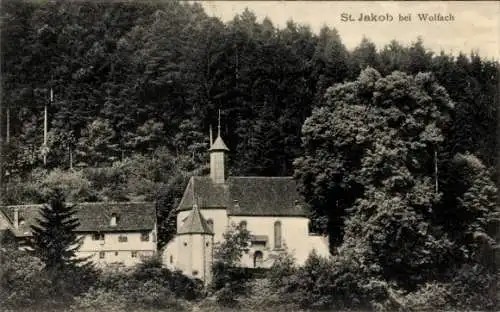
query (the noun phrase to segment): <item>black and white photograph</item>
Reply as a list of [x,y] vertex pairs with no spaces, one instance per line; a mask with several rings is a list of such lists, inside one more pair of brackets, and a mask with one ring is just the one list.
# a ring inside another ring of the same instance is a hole
[[0,0],[0,312],[170,312],[293,312],[331,311],[335,312],[500,311],[500,192],[500,108],[500,4],[495,1],[354,1]]

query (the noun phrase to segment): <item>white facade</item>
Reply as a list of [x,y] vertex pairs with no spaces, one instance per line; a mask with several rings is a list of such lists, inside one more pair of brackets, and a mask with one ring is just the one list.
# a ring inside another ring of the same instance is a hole
[[[78,203],[75,216],[81,224],[74,230],[82,243],[76,251],[77,257],[87,259],[94,262],[97,266],[117,263],[130,266],[140,263],[143,259],[155,255],[157,251],[157,223],[154,203],[132,202],[117,203],[113,202],[99,202],[95,203]],[[40,216],[40,210],[44,205],[19,205],[15,206],[0,206],[0,230],[6,226],[21,243],[31,235],[31,225],[35,224]],[[27,245],[21,245],[20,248],[26,249]]]
[[140,232],[121,232],[87,233],[80,236],[83,237],[82,244],[78,251],[78,257],[90,257],[91,261],[98,265],[117,263],[127,266],[131,266],[140,263],[144,258],[153,256],[156,251],[156,229],[153,230]]
[[[210,219],[214,221],[214,244],[221,242],[223,234],[228,228],[232,224],[238,225],[242,222],[246,222],[246,227],[252,236],[257,237],[256,241],[253,242],[248,253],[243,254],[241,261],[241,266],[250,268],[259,267],[270,267],[273,263],[273,259],[281,253],[286,252],[294,257],[298,265],[303,265],[313,248],[319,256],[329,257],[328,241],[326,237],[315,235],[310,235],[308,230],[309,226],[309,219],[305,217],[271,216],[227,216],[226,210],[218,209],[201,209],[200,211],[206,221]],[[164,250],[163,255],[163,261],[166,266],[172,269],[182,269],[184,266],[183,262],[187,262],[192,261],[184,257],[191,252],[185,252],[177,248],[181,236],[177,236],[174,240],[169,243]],[[182,226],[182,222],[188,215],[190,211],[183,211],[178,214],[178,229]],[[279,233],[275,233],[275,229],[278,232],[278,224],[281,229]],[[192,256],[200,258],[196,253]]]

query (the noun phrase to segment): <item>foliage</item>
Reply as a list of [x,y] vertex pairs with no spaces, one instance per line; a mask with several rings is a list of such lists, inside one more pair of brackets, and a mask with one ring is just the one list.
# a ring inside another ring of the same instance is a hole
[[108,120],[99,118],[93,121],[82,131],[82,135],[77,144],[77,148],[76,152],[84,166],[92,165],[93,166],[107,162],[109,163],[117,159],[116,150],[116,145],[114,142],[116,134]]
[[13,309],[24,308],[35,305],[42,306],[45,300],[49,298],[49,294],[50,280],[43,273],[45,265],[41,260],[28,254],[27,252],[14,249],[15,248],[5,248],[5,245],[0,251],[0,303],[4,309]]
[[428,191],[432,187],[433,151],[442,141],[441,128],[446,127],[447,111],[453,106],[444,89],[428,74],[420,74],[414,77],[398,72],[392,74],[384,78],[371,67],[362,72],[356,81],[337,85],[328,90],[326,106],[316,108],[303,126],[303,145],[305,149],[305,155],[297,159],[295,175],[299,182],[299,188],[311,205],[318,219],[312,221],[323,221],[316,225],[322,232],[330,234],[331,245],[336,247],[340,244],[344,230],[343,220],[351,206],[371,192],[379,188],[397,196],[411,192],[426,194],[428,198],[416,197],[410,205],[417,205],[422,209],[428,209],[437,199],[432,191]]
[[223,234],[223,240],[219,244],[215,246],[214,251],[214,261],[223,263],[229,266],[235,266],[239,265],[243,253],[249,250],[250,233],[243,224],[231,224],[227,230]]
[[269,271],[268,276],[271,286],[276,288],[281,286],[283,279],[292,275],[297,272],[297,267],[296,260],[293,255],[287,253],[283,253],[276,257]]
[[40,191],[42,198],[48,198],[51,192],[56,188],[60,189],[65,199],[69,202],[75,203],[80,202],[91,202],[96,200],[97,196],[95,193],[95,189],[91,186],[91,182],[87,179],[81,171],[63,171],[56,168],[48,173],[40,183]]
[[211,288],[216,292],[217,302],[223,305],[234,305],[236,294],[243,294],[246,290],[246,283],[247,277],[244,271],[240,266],[241,258],[244,252],[249,252],[250,233],[243,224],[231,224],[228,229],[224,232],[222,241],[214,247],[214,258],[212,270],[213,275]]
[[81,240],[74,230],[79,226],[79,222],[74,216],[76,212],[73,206],[66,205],[64,195],[61,190],[55,189],[50,195],[47,204],[40,210],[40,217],[35,220],[35,224],[31,225],[32,235],[28,241],[28,245],[32,249],[32,253],[40,258],[45,264],[48,269],[64,269],[65,267],[84,262],[84,259],[77,259],[76,253],[81,244]]
[[279,299],[277,304],[291,304],[303,309],[334,309],[338,310],[351,309],[366,309],[371,310],[386,307],[396,308],[400,306],[391,299],[391,287],[387,282],[368,275],[365,269],[357,260],[346,255],[339,255],[329,259],[318,256],[313,250],[302,267],[294,265],[290,258],[286,257],[272,268],[280,270],[276,272],[271,271],[269,278],[269,286]]
[[[190,300],[202,298],[202,290],[203,286],[201,281],[191,279],[183,275],[179,272],[172,272],[162,266],[160,257],[153,257],[144,260],[133,268],[119,267],[108,267],[104,269],[100,275],[95,287],[90,290],[81,296],[76,298],[71,310],[78,311],[90,311],[99,310],[105,307],[109,307],[115,311],[123,311],[131,308],[135,310],[148,309],[167,309],[180,310],[184,309],[185,302],[182,300]],[[114,301],[118,304],[113,306]]]
[[73,301],[74,297],[80,295],[89,289],[93,284],[96,278],[96,271],[84,266],[78,266],[66,267],[65,270],[48,268],[42,260],[31,255],[28,251],[9,248],[2,248],[0,251],[0,260],[1,266],[0,270],[1,282],[0,302],[3,308],[16,310],[35,309],[55,310],[66,307]]

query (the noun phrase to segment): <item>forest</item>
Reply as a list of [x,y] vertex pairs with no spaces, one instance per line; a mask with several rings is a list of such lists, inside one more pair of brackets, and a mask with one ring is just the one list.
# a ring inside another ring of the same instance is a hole
[[[311,209],[315,231],[330,235],[332,252],[338,254],[337,272],[350,272],[357,264],[360,281],[375,276],[377,281],[391,281],[406,292],[439,292],[453,275],[456,294],[471,294],[464,305],[492,307],[498,298],[489,298],[497,272],[493,262],[498,251],[499,212],[496,199],[500,173],[497,164],[499,62],[466,50],[455,56],[444,51],[429,51],[420,37],[407,47],[394,40],[378,48],[366,37],[353,49],[348,51],[334,26],[324,26],[318,33],[291,20],[280,29],[267,17],[260,22],[248,8],[227,23],[206,14],[200,4],[181,1],[134,2],[4,1],[1,8],[1,52],[2,104],[0,112],[0,204],[44,203],[53,186],[64,189],[66,201],[156,201],[157,207],[160,249],[172,237],[175,219],[172,213],[190,176],[207,173],[210,128],[216,131],[219,109],[221,114],[221,135],[229,148],[228,175],[294,176]],[[46,161],[43,155],[45,106],[48,118]],[[347,259],[365,259],[363,264],[346,263]],[[319,267],[332,268],[315,257]],[[288,277],[295,274],[282,268]]]

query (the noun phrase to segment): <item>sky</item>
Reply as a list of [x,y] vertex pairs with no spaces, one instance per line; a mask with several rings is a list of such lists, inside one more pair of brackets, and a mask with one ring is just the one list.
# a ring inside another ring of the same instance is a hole
[[[225,22],[231,20],[235,15],[243,12],[246,7],[256,14],[259,21],[268,16],[276,27],[285,27],[287,21],[291,19],[300,24],[309,25],[316,34],[322,26],[326,25],[337,29],[346,47],[351,49],[358,45],[364,35],[376,44],[379,49],[394,39],[405,45],[411,44],[420,35],[426,47],[438,53],[442,50],[455,55],[462,51],[468,54],[472,51],[478,51],[481,56],[496,60],[500,59],[500,2],[494,1],[456,1],[451,2],[431,1],[415,1],[407,2],[385,1],[212,1],[206,0],[200,2],[209,15],[218,17]],[[357,21],[349,22],[341,21],[342,13],[352,15],[352,19],[357,19],[361,13],[368,14],[383,15],[390,14],[394,18],[392,22],[361,22]],[[453,15],[454,21],[428,22],[420,21],[417,14],[427,14],[431,15],[438,14],[444,16]],[[411,13],[411,21],[399,21],[399,14],[406,16]]]

